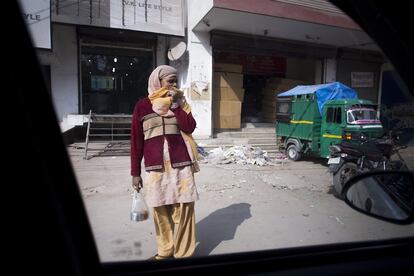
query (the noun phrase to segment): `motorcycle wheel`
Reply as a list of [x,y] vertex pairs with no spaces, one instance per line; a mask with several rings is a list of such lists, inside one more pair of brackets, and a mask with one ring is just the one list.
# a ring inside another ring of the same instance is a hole
[[342,195],[342,191],[345,183],[351,178],[357,174],[358,174],[358,168],[356,164],[351,162],[348,162],[343,164],[339,170],[333,175],[333,193],[337,198],[344,199],[344,196]]

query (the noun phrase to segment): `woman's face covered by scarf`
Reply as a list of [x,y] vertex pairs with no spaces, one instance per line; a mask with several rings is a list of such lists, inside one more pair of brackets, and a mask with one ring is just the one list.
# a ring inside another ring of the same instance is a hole
[[170,108],[172,105],[176,95],[175,89],[177,78],[177,70],[171,66],[163,65],[156,68],[151,74],[149,78],[148,85],[149,98],[151,99],[152,107],[154,111],[158,114],[162,116],[172,116],[173,114]]
[[148,85],[148,92],[150,96],[152,94],[156,91],[163,87],[169,88],[169,89],[176,85],[175,84],[177,80],[177,70],[174,68],[170,66],[166,65],[161,65],[156,68],[151,74],[149,78]]

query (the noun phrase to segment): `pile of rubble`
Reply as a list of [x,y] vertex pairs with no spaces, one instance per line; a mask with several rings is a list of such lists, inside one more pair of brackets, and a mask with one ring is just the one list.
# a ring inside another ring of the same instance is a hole
[[244,146],[234,146],[229,148],[225,149],[221,147],[216,148],[207,152],[203,150],[204,149],[199,150],[201,157],[202,155],[204,163],[217,164],[228,164],[233,163],[235,164],[246,165],[250,164],[259,166],[263,166],[274,165],[274,164],[268,156],[268,152],[258,147]]

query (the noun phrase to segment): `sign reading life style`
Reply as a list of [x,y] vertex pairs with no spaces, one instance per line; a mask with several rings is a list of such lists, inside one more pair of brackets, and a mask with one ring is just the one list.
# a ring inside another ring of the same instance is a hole
[[181,36],[184,36],[183,0],[95,0],[91,1],[65,0],[51,0],[52,18],[52,22],[66,23],[80,25],[86,25],[142,31]]

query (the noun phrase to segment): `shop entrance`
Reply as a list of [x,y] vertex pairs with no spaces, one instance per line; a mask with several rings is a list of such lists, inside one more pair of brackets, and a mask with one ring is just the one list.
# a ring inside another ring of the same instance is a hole
[[137,100],[147,95],[147,80],[153,68],[154,62],[154,58],[152,49],[136,49],[130,48],[114,47],[107,45],[89,45],[81,46],[81,69],[82,91],[82,113],[87,115],[91,109],[93,113],[100,114],[132,114],[134,106]]
[[[231,128],[239,129],[242,123],[275,123],[276,117],[276,95],[293,88],[298,85],[314,84],[320,80],[322,60],[311,58],[303,58],[284,56],[257,54],[248,55],[244,53],[220,51],[214,51],[214,57],[215,61],[214,68],[215,73],[213,94],[215,95],[215,101],[213,107],[221,107],[214,110],[215,120],[214,125],[216,129]],[[235,108],[237,102],[240,107],[240,110]],[[231,119],[231,124],[226,123]]]
[[243,77],[243,82],[244,92],[245,92],[243,101],[241,117],[241,122],[253,122],[251,123],[261,122],[263,117],[263,96],[262,91],[266,85],[267,76],[259,75],[253,75],[245,74]]

